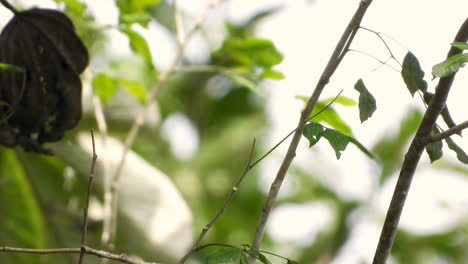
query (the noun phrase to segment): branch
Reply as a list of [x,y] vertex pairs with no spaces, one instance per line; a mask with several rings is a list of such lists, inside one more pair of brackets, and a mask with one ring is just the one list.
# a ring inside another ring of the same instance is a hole
[[[265,203],[257,226],[255,235],[252,244],[252,248],[259,249],[261,241],[263,237],[268,219],[274,203],[279,192],[282,183],[296,153],[295,153],[307,120],[312,110],[316,104],[321,93],[346,53],[359,27],[361,21],[367,9],[372,2],[372,0],[361,0],[358,8],[345,30],[334,51],[311,96],[305,108],[302,112],[299,122],[285,157],[277,173],[276,177],[271,186],[267,199]],[[250,263],[254,263],[254,259],[250,258]]]
[[[441,78],[435,90],[436,91],[428,106],[417,132],[406,154],[392,198],[386,217],[376,251],[373,260],[373,264],[385,264],[390,252],[395,236],[399,221],[410,187],[418,163],[426,145],[425,139],[429,137],[438,117],[446,105],[446,101],[451,87],[455,77],[456,72],[447,77]],[[460,28],[458,33],[454,41],[465,42],[468,40],[468,20],[467,18]],[[452,46],[447,55],[447,57],[462,53],[462,51]]]
[[13,13],[16,14],[20,12],[12,6],[7,0],[0,0],[0,2],[4,7],[8,9]]
[[158,264],[156,263],[152,263],[139,261],[131,259],[124,254],[117,255],[109,252],[92,248],[85,246],[80,247],[82,248],[64,248],[42,249],[19,248],[11,247],[0,247],[0,252],[13,252],[20,253],[43,254],[77,254],[83,252],[88,255],[94,255],[100,258],[108,259],[124,263],[131,264]]
[[95,144],[94,133],[92,129],[91,131],[92,145],[93,151],[93,155],[90,174],[89,176],[88,185],[87,189],[86,200],[83,216],[83,221],[84,221],[82,233],[81,248],[81,252],[79,258],[79,264],[82,264],[84,259],[85,251],[85,246],[87,235],[88,218],[88,214],[90,195],[92,187],[92,183],[94,178],[94,171],[97,158],[96,152],[95,149]]
[[468,128],[468,121],[466,121],[453,127],[442,132],[432,135],[429,136],[424,139],[424,142],[428,144],[438,141],[442,140],[451,136],[455,134],[460,134],[464,129]]

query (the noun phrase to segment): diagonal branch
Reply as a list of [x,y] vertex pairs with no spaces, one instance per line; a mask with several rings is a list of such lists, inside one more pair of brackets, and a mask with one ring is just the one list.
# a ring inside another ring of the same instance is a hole
[[[281,185],[290,166],[296,154],[296,150],[298,145],[307,120],[317,102],[319,97],[330,78],[336,70],[347,51],[349,46],[359,27],[361,21],[367,9],[372,2],[372,0],[361,0],[358,8],[345,30],[334,51],[311,96],[304,110],[302,111],[301,116],[286,155],[277,174],[275,179],[272,184],[266,201],[262,210],[260,218],[257,225],[256,232],[252,244],[252,248],[259,249],[265,230],[268,219],[280,189]],[[254,260],[251,258],[249,262],[253,264]]]
[[[436,91],[428,106],[417,132],[406,154],[387,214],[375,254],[373,260],[373,264],[385,264],[390,253],[397,229],[402,211],[408,194],[415,171],[421,156],[427,143],[425,139],[429,137],[438,117],[446,105],[446,101],[451,87],[455,77],[456,72],[447,77],[441,78],[436,88]],[[467,18],[460,28],[454,41],[465,42],[468,40],[468,20]],[[461,53],[462,51],[452,46],[447,55],[449,57]]]

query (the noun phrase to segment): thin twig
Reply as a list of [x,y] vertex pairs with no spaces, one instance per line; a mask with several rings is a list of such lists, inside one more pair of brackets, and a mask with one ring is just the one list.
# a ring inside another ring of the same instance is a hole
[[170,77],[176,72],[176,67],[182,59],[184,49],[188,42],[195,33],[202,25],[206,19],[210,10],[221,4],[222,0],[216,0],[211,3],[204,13],[199,16],[193,27],[187,34],[183,40],[178,46],[175,57],[172,63],[169,67],[167,71],[160,75],[157,82],[153,88],[149,91],[147,103],[143,107],[137,115],[127,136],[124,143],[124,147],[118,165],[112,178],[111,188],[112,210],[112,231],[110,235],[110,241],[115,237],[117,219],[117,202],[118,204],[117,192],[122,171],[126,157],[138,134],[141,127],[144,123],[146,116],[146,114],[151,106],[157,93],[167,80]]
[[220,217],[225,210],[229,204],[234,195],[238,190],[240,185],[247,174],[253,167],[251,163],[255,149],[256,142],[254,138],[252,145],[249,157],[246,165],[243,172],[237,180],[229,193],[223,203],[221,207],[215,215],[210,221],[209,223],[204,226],[200,234],[193,244],[189,251],[180,259],[178,263],[183,264],[191,256],[193,252],[197,250],[198,246],[216,220]]
[[81,252],[79,258],[79,264],[82,264],[84,259],[86,242],[87,235],[88,217],[88,213],[90,197],[94,175],[94,171],[97,158],[97,156],[95,148],[95,143],[94,134],[93,130],[90,131],[91,135],[92,141],[93,154],[90,173],[89,177],[87,190],[86,199],[83,215],[83,222],[84,222],[83,226],[81,244]]
[[[340,60],[341,61],[348,50],[349,46],[353,39],[367,9],[373,0],[361,1],[358,8],[348,25],[338,43],[308,102],[305,109],[303,110],[295,132],[285,157],[272,184],[266,201],[261,212],[261,213],[252,244],[252,248],[259,250],[261,241],[263,237],[268,219],[285,176],[296,154],[296,150],[302,135],[306,122],[317,102],[324,88],[339,65]],[[248,263],[254,263],[255,259],[250,258]]]
[[119,254],[119,255],[85,246],[79,248],[63,248],[41,249],[20,248],[10,247],[0,247],[0,252],[14,252],[19,253],[42,254],[80,254],[84,251],[85,254],[89,255],[93,255],[98,257],[112,260],[124,263],[131,264],[158,264],[153,262],[152,263],[139,261],[138,260],[134,260],[128,257],[124,254]]
[[4,7],[8,9],[15,14],[19,13],[19,11],[15,8],[6,0],[0,0],[0,2]]
[[451,128],[439,133],[432,135],[429,136],[424,140],[427,144],[442,140],[451,136],[455,134],[457,134],[461,133],[464,129],[468,128],[468,121],[463,122]]
[[[456,72],[449,76],[440,79],[435,91],[435,93],[430,102],[413,140],[410,145],[405,157],[398,179],[386,216],[385,220],[373,260],[373,264],[385,264],[390,254],[391,250],[405,202],[411,186],[412,180],[422,154],[427,144],[426,140],[431,134],[436,123],[437,119],[442,111],[446,106],[447,99],[450,89],[455,78]],[[455,41],[466,42],[468,39],[468,17],[458,31]],[[451,57],[462,52],[462,51],[452,46],[448,53],[447,58]]]
[[402,66],[401,64],[394,55],[392,51],[387,43],[382,37],[381,35],[383,35],[389,38],[394,41],[400,45],[404,47],[404,46],[392,38],[380,32],[375,31],[371,29],[361,26],[359,27],[362,29],[368,31],[374,34],[382,41],[390,55],[390,57],[394,60],[401,66]]
[[[368,53],[362,51],[351,49],[348,50],[351,52],[355,52],[369,57],[379,62],[382,65],[379,65],[376,69],[381,67],[382,66],[386,66],[399,73],[400,73],[400,70],[397,69],[389,64],[388,65],[388,61],[392,59],[392,57],[390,57],[385,61],[383,61],[372,55]],[[374,70],[371,71],[375,71],[375,68]]]

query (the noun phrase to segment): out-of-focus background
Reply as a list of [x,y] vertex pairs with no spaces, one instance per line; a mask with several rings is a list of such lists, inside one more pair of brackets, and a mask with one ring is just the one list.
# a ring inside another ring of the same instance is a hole
[[[206,21],[188,42],[177,70],[158,91],[153,106],[125,164],[115,251],[151,261],[174,262],[216,212],[246,164],[253,139],[257,141],[254,157],[259,158],[295,127],[305,103],[297,97],[310,95],[338,40],[359,3],[355,0],[329,0],[261,1],[231,0],[209,10]],[[348,54],[324,91],[321,100],[333,98],[343,89],[342,95],[357,103],[359,94],[353,87],[361,77],[377,101],[377,110],[369,120],[361,124],[357,105],[334,104],[328,125],[353,135],[378,157],[373,161],[353,145],[349,145],[338,161],[332,148],[323,140],[309,150],[307,140],[303,138],[269,222],[262,248],[301,263],[370,263],[404,154],[424,111],[424,104],[417,94],[412,98],[400,75],[401,66],[393,60],[381,65],[391,56],[380,36],[401,64],[408,48],[418,57],[430,89],[434,89],[438,79],[432,80],[431,67],[443,60],[458,29],[467,16],[468,1],[374,0],[363,21],[363,26],[382,35],[360,29]],[[83,75],[83,119],[64,141],[53,145],[56,157],[46,157],[0,147],[0,246],[43,248],[52,247],[75,247],[79,245],[81,217],[90,155],[89,129],[95,129],[99,142],[103,129],[96,123],[96,107],[102,106],[109,138],[98,144],[98,154],[106,173],[115,169],[124,140],[135,117],[161,73],[170,68],[177,51],[177,38],[172,1],[141,0],[58,1],[18,0],[9,2],[21,9],[35,7],[63,9],[73,21],[79,35],[90,50],[92,64]],[[420,162],[402,218],[390,263],[468,263],[468,168],[456,160],[456,155],[444,146],[444,158],[431,164],[426,154]],[[212,228],[203,243],[250,244],[266,194],[287,149],[289,139],[248,174],[228,209]],[[455,122],[465,122],[468,74],[463,68],[458,75],[447,103]],[[184,31],[188,32],[212,1],[180,0],[177,3]],[[90,245],[99,248],[102,228],[102,190],[99,181],[91,204]],[[42,256],[0,253],[0,263],[71,263],[76,255]],[[271,65],[247,65],[250,57],[260,56],[261,50],[248,54],[248,42],[271,48]],[[3,6],[0,10],[0,27],[4,26],[12,16]],[[193,257],[193,261],[203,262],[211,248]],[[455,136],[454,141],[468,150],[468,140]],[[271,258],[274,264],[285,260]],[[88,257],[89,264],[98,260]],[[150,50],[143,49],[145,40]]]

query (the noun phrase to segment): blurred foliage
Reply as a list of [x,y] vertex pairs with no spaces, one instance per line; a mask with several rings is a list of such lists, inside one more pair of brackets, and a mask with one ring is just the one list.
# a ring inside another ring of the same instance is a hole
[[[255,36],[255,26],[282,9],[274,7],[253,14],[243,23],[225,22],[227,34],[215,50],[210,50],[206,63],[218,70],[201,72],[180,71],[173,75],[158,92],[155,99],[162,124],[174,115],[183,115],[194,125],[199,141],[195,155],[187,160],[180,159],[172,151],[171,144],[161,132],[161,124],[144,127],[132,149],[147,161],[171,177],[188,203],[194,215],[194,237],[220,208],[226,195],[246,165],[253,138],[261,136],[268,128],[261,83],[267,79],[283,79],[283,74],[273,68],[282,61],[283,56],[272,41]],[[46,157],[0,147],[0,246],[28,247],[33,248],[76,247],[80,240],[81,214],[86,186],[85,177],[79,175],[59,157]],[[90,51],[96,68],[91,68],[92,77],[87,80],[104,105],[104,111],[109,123],[109,134],[124,139],[128,131],[130,121],[117,118],[114,113],[119,110],[126,112],[129,104],[140,106],[148,101],[147,91],[154,86],[161,70],[156,68],[146,36],[135,30],[135,24],[147,28],[150,22],[158,23],[174,36],[175,28],[171,4],[167,1],[151,0],[115,0],[119,13],[118,25],[100,25],[80,0],[54,0],[63,5]],[[295,191],[289,195],[279,199],[278,204],[294,203],[299,204],[314,201],[326,204],[333,212],[333,220],[308,246],[274,240],[267,233],[263,247],[274,252],[286,247],[298,263],[329,263],[349,241],[353,228],[350,219],[358,211],[367,207],[366,201],[346,200],[334,189],[321,181],[321,175],[294,166],[290,172]],[[259,170],[253,169],[245,179],[231,204],[209,232],[203,243],[220,243],[235,246],[205,249],[195,254],[193,258],[210,263],[245,263],[246,252],[255,253],[261,262],[268,263],[263,256],[273,263],[295,263],[241,246],[251,241],[265,196],[258,183]],[[396,262],[402,264],[432,263],[433,256],[439,256],[449,263],[466,263],[467,225],[462,223],[447,232],[434,235],[419,235],[401,232],[397,235],[393,252]],[[422,116],[419,110],[409,109],[397,129],[378,140],[370,152],[380,161],[379,187],[389,179],[400,167],[407,144],[414,134]],[[333,128],[318,131],[336,131],[344,141],[336,142],[328,135],[337,157],[349,142],[366,149],[356,141],[350,139],[353,134],[351,127],[339,115],[334,106],[356,107],[356,99],[341,97],[312,121],[319,123],[325,123]],[[76,263],[76,255],[51,255],[5,254],[1,253],[0,263]],[[141,236],[127,231],[132,228],[120,226],[116,251],[139,255],[146,260],[158,260],[149,252],[140,252],[130,244]],[[115,30],[127,37],[131,55],[119,57],[109,56],[105,49],[111,48],[108,36],[109,30]],[[409,90],[413,94],[422,87],[424,73],[419,71],[419,64],[414,56],[409,56],[407,62],[410,68],[404,77],[417,88]],[[359,108],[363,110],[361,121],[368,119],[375,109],[375,101],[368,90],[360,89]],[[89,228],[89,245],[99,248],[101,222],[91,221]],[[97,127],[91,110],[87,111],[75,133]],[[441,160],[436,164],[442,172],[447,170],[467,173],[467,168]],[[318,102],[314,114],[331,102],[333,97]],[[269,147],[260,145],[254,153],[258,158]],[[123,91],[127,97],[123,104],[116,104]],[[314,141],[323,134],[314,134],[308,139]],[[101,193],[94,193],[93,198],[101,200]],[[184,60],[182,66],[198,66],[189,64]]]

